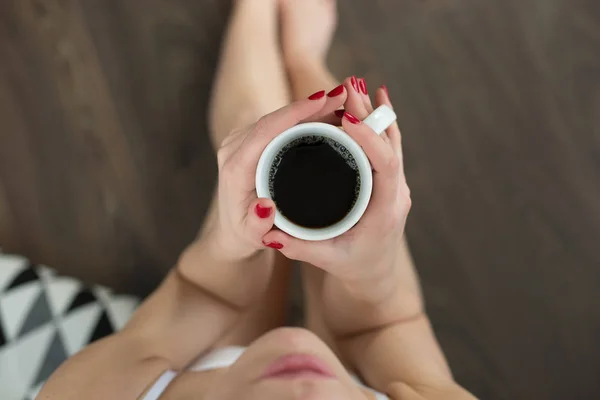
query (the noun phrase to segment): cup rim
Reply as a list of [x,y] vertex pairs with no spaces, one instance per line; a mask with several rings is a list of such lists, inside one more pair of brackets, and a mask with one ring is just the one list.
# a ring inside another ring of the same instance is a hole
[[282,215],[276,207],[275,214],[275,225],[281,230],[292,236],[303,240],[312,241],[327,240],[341,235],[351,229],[360,220],[367,208],[371,197],[373,181],[371,166],[367,156],[361,146],[345,132],[341,129],[329,124],[317,122],[310,122],[297,125],[285,131],[272,140],[264,150],[259,160],[256,172],[256,190],[259,198],[272,198],[269,188],[269,175],[272,163],[279,150],[293,140],[310,133],[310,135],[330,138],[342,144],[350,151],[358,166],[361,183],[360,191],[355,204],[348,214],[340,221],[328,227],[315,229],[303,227],[292,222]]

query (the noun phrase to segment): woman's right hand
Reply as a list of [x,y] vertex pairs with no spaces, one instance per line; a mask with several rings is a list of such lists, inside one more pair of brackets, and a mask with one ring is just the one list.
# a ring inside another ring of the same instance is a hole
[[188,247],[179,260],[178,268],[188,280],[195,283],[208,282],[203,288],[239,308],[245,307],[263,293],[271,277],[273,250],[266,251],[261,238],[273,228],[275,204],[271,199],[256,198],[255,173],[261,155],[266,147],[277,135],[301,122],[316,121],[330,121],[335,118],[334,111],[345,103],[346,90],[336,96],[330,97],[320,92],[306,99],[302,99],[262,117],[254,124],[234,131],[224,140],[217,154],[219,175],[216,206],[210,214],[205,226],[198,239]]
[[[403,235],[406,219],[411,206],[410,193],[405,179],[402,160],[401,135],[396,123],[380,136],[361,121],[374,109],[366,93],[366,84],[360,83],[354,78],[348,78],[345,82],[348,98],[345,104],[346,112],[342,120],[343,129],[363,148],[369,159],[373,168],[373,191],[369,206],[364,215],[357,225],[341,236],[326,241],[316,242],[305,241],[292,237],[281,231],[275,229],[264,236],[263,241],[267,243],[277,242],[283,247],[279,250],[289,258],[313,264],[351,285],[355,283],[373,282],[377,285],[395,275],[396,259]],[[377,91],[376,98],[377,105],[385,104],[392,106],[386,91],[382,88]]]
[[275,203],[271,200],[256,197],[255,174],[261,154],[269,143],[282,132],[301,122],[328,121],[335,118],[333,112],[345,102],[347,92],[343,92],[335,97],[326,97],[322,91],[308,98],[300,100],[264,116],[253,125],[236,130],[226,137],[217,154],[219,174],[218,187],[218,209],[214,221],[210,221],[202,239],[210,242],[214,253],[218,253],[230,260],[242,260],[250,258],[265,248],[260,240],[273,227]]

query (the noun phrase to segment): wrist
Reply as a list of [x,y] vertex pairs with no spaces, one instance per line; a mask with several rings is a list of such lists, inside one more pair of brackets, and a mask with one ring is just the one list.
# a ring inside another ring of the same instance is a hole
[[393,265],[387,274],[366,279],[358,280],[343,280],[331,275],[328,275],[322,288],[322,300],[325,318],[332,331],[336,336],[344,336],[375,329],[385,326],[410,318],[423,312],[423,302],[419,291],[414,289],[411,283],[407,281],[405,274],[397,265]]
[[337,276],[329,275],[328,278],[337,285],[349,296],[358,300],[368,302],[377,303],[388,297],[397,287],[401,279],[401,275],[398,264],[393,254],[385,254],[376,261],[368,264],[364,264],[352,269],[361,272],[346,276]]
[[243,257],[222,251],[220,247],[206,238],[202,238],[193,243],[184,251],[179,260],[176,268],[186,280],[205,291],[209,292],[215,297],[221,299],[226,303],[239,309],[246,308],[265,291],[271,276],[274,253],[265,251],[257,252],[250,256]]
[[396,293],[401,291],[399,274],[392,270],[384,276],[376,276],[359,279],[343,279],[330,275],[327,276],[323,286],[323,299],[326,304],[337,304],[338,308],[345,305],[350,306],[360,305],[362,309],[379,310],[386,303],[394,300]]

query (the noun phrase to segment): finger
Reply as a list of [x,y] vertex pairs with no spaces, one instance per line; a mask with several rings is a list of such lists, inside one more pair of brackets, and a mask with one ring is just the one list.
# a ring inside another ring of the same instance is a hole
[[239,164],[243,169],[250,168],[255,168],[259,158],[265,148],[276,136],[306,119],[320,112],[326,103],[325,91],[320,91],[306,99],[300,100],[295,102],[261,118],[258,122],[251,127],[244,143],[244,150],[240,152]]
[[329,114],[319,118],[316,122],[320,122],[330,124],[336,126],[341,126],[341,119],[343,115],[344,111],[343,109],[339,109]]
[[[386,130],[386,134],[390,141],[391,146],[394,150],[398,156],[399,160],[400,176],[405,177],[403,157],[402,140],[402,136],[397,122],[395,122]],[[386,105],[393,109],[393,106],[389,97],[389,93],[387,87],[383,86],[377,90],[376,97],[376,104],[379,105],[385,104]]]
[[331,265],[338,259],[339,250],[335,246],[333,240],[319,241],[306,241],[295,238],[279,230],[275,229],[267,233],[263,238],[263,245],[277,249],[289,259],[300,261],[316,265],[326,270]]
[[[369,116],[374,110],[368,92],[367,84],[365,79],[352,77],[350,82],[357,93],[349,94],[349,99],[346,104],[346,110],[360,119],[363,120]],[[381,137],[386,144],[390,145],[390,142],[386,134],[382,134]],[[351,95],[354,98],[350,98]]]
[[[397,123],[397,121],[386,130],[386,133],[394,150],[401,156],[402,152],[401,139],[401,133]],[[375,98],[377,106],[386,105],[393,109],[393,106],[389,97],[387,87],[383,86],[377,90]]]
[[358,80],[354,75],[343,82],[347,91],[347,97],[345,105],[345,110],[362,120],[366,118],[369,114],[364,102],[363,97],[360,91]]
[[[392,143],[388,135],[387,130],[380,134],[380,135],[388,145],[392,146]],[[379,93],[379,88],[375,93],[375,103],[377,107],[381,105],[382,103],[379,101],[382,100],[378,97]]]
[[[334,112],[338,109],[343,106],[346,101],[347,95],[347,91],[342,83],[333,89],[327,93],[326,102],[321,111],[307,119],[302,122],[324,122],[328,123],[332,120],[335,121],[334,116],[335,118]],[[339,124],[339,119],[337,121]]]
[[379,136],[385,141],[385,143],[391,147],[391,142],[386,132],[382,132]]
[[397,226],[399,220],[403,215],[403,210],[398,206],[400,191],[400,182],[398,178],[392,178],[379,173],[373,173],[373,186],[371,198],[369,204],[365,213],[358,223],[372,231],[384,232],[390,227]]
[[368,91],[367,83],[365,78],[360,78],[358,79],[358,83],[360,94],[360,96],[363,102],[363,104],[368,114],[370,114],[374,111]]
[[397,174],[397,167],[398,159],[397,155],[389,145],[367,125],[355,116],[346,111],[342,120],[342,125],[345,131],[362,147],[369,159],[374,170],[380,173],[393,176]]
[[265,234],[271,230],[274,224],[275,212],[275,204],[271,199],[259,198],[250,203],[247,214],[243,223],[243,235],[246,238],[258,248],[262,247],[262,239]]
[[374,170],[373,175],[373,191],[371,201],[363,219],[368,224],[370,220],[373,224],[387,223],[385,220],[386,214],[390,207],[397,203],[396,199],[400,182],[399,179],[399,160],[397,155],[389,144],[388,144],[369,127],[353,116],[346,113],[342,121],[345,130],[363,149],[367,155]]

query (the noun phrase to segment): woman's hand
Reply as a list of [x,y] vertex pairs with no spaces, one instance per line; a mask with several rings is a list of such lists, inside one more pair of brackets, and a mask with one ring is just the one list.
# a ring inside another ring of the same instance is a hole
[[219,181],[218,186],[218,212],[214,221],[210,221],[203,238],[210,244],[211,249],[233,260],[244,259],[252,256],[265,247],[262,242],[263,236],[273,227],[275,203],[269,199],[256,198],[255,173],[260,156],[271,140],[284,131],[301,122],[316,121],[330,121],[335,118],[334,111],[344,104],[347,94],[345,89],[341,94],[333,97],[325,96],[325,92],[319,92],[307,99],[301,100],[265,116],[252,126],[232,132],[223,142],[218,154]]
[[237,309],[245,308],[256,300],[266,289],[272,275],[274,251],[266,251],[262,241],[263,236],[273,227],[275,206],[272,200],[256,198],[255,173],[260,156],[271,140],[284,131],[301,122],[310,121],[329,121],[335,118],[334,111],[345,103],[346,90],[337,96],[327,98],[322,91],[308,98],[291,104],[261,118],[253,125],[233,132],[224,140],[218,154],[218,165],[219,175],[216,201],[200,237],[185,250],[178,262],[178,271],[188,280]]
[[[370,99],[366,93],[366,84],[349,77],[344,84],[348,92],[348,98],[345,104],[346,112],[342,120],[342,127],[365,151],[373,167],[373,193],[368,209],[357,225],[342,236],[322,242],[310,242],[297,239],[275,229],[264,236],[265,243],[280,243],[282,247],[280,251],[287,257],[312,264],[326,271],[350,285],[357,283],[374,282],[374,289],[394,275],[395,261],[401,241],[407,216],[411,206],[410,193],[405,179],[402,160],[401,136],[397,123],[390,127],[387,132],[379,136],[361,121],[373,111]],[[391,104],[386,90],[382,88],[376,92],[376,105]]]

